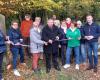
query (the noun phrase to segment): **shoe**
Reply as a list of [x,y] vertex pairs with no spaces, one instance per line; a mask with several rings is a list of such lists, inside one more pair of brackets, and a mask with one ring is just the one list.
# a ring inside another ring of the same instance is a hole
[[97,73],[97,67],[94,67],[94,72]]
[[79,66],[80,65],[76,64],[75,69],[79,70]]
[[27,66],[26,63],[21,63],[22,66]]
[[10,64],[8,65],[7,66],[7,70],[11,69],[12,65]]
[[59,66],[55,66],[54,68],[59,71],[61,71],[60,67]]
[[50,72],[50,68],[47,68],[46,71],[46,73],[49,73]]
[[89,66],[86,70],[90,70],[93,69],[93,66]]
[[5,80],[3,78],[0,80]]
[[38,69],[33,69],[34,74],[35,73],[38,73]]
[[14,71],[13,71],[15,76],[21,76],[18,70],[14,69]]
[[41,69],[39,68],[36,69],[39,71],[41,71]]
[[66,65],[65,64],[64,60],[63,62],[62,60],[62,66]]
[[70,67],[70,64],[65,64],[63,67],[66,69]]

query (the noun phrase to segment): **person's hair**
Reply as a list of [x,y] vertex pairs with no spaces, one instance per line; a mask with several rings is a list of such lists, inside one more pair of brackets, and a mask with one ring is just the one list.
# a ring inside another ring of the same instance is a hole
[[12,26],[13,24],[14,23],[18,23],[18,20],[12,20],[11,23]]
[[37,18],[40,19],[42,19],[40,17],[35,17],[35,21]]
[[76,21],[72,21],[71,24],[74,24],[74,27],[78,26],[77,25]]
[[25,14],[25,19],[27,17],[31,18],[30,14]]
[[82,25],[82,22],[79,20],[76,22]]
[[93,17],[93,15],[91,14],[87,14],[86,17],[90,16]]
[[54,19],[50,18],[46,21],[49,22],[47,21],[52,20]]

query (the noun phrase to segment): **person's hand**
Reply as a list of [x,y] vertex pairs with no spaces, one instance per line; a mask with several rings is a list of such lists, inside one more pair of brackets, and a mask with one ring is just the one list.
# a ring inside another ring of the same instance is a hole
[[89,37],[90,36],[85,36],[85,39],[90,40]]
[[80,37],[77,39],[80,40],[82,38]]
[[58,45],[59,48],[61,48],[61,45]]
[[85,36],[85,39],[90,40],[94,38],[94,36]]
[[73,39],[69,37],[68,39],[70,40]]
[[21,45],[18,41],[15,45]]
[[15,44],[11,41],[9,40],[4,43],[9,44],[10,44],[14,45]]
[[51,44],[54,42],[51,40],[47,41]]
[[88,36],[90,41],[92,38],[93,40],[94,36]]
[[43,44],[47,46],[49,44],[47,42],[43,42],[45,43]]
[[20,42],[23,42],[23,39],[20,39]]
[[6,40],[9,40],[9,36],[6,36]]
[[59,36],[56,36],[56,40],[59,40]]

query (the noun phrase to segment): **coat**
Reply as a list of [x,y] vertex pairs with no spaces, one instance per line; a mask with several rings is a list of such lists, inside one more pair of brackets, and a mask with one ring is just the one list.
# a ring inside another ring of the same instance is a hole
[[[60,40],[64,39],[68,39],[66,37],[66,35],[63,29],[60,27],[59,29],[61,36],[60,35]],[[62,42],[61,40],[60,45],[66,45],[67,47],[67,40],[63,41]],[[67,33],[67,28],[66,31]]]
[[[23,43],[19,40],[23,38],[22,37],[21,33],[19,29],[15,29],[11,27],[10,26],[10,30],[9,28],[7,35],[9,36],[10,42],[11,40],[14,44],[19,43]],[[11,45],[11,48],[20,48],[22,46],[19,46]]]
[[1,30],[0,31],[0,53],[5,53],[7,48],[6,49],[5,38]]
[[30,33],[30,49],[31,53],[38,53],[43,52],[43,47],[44,41],[41,40],[41,36],[40,32],[39,32],[33,28],[31,28]]
[[86,42],[98,42],[98,39],[100,35],[100,29],[99,25],[95,24],[97,23],[92,23],[90,26],[87,22],[84,26],[83,32],[84,30],[84,36],[88,36],[92,35],[94,38],[90,40],[86,40]]
[[58,46],[59,42],[55,41],[56,37],[56,36],[60,36],[60,33],[58,27],[54,26],[52,27],[54,28],[50,29],[47,24],[43,29],[42,32],[42,40],[43,40],[47,42],[50,40],[53,40],[53,43],[51,44],[48,43],[48,45],[44,45],[44,53],[54,53],[58,52]]

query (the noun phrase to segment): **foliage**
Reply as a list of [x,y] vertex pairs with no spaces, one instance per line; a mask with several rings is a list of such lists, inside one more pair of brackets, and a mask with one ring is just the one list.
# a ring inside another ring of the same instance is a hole
[[65,18],[69,16],[69,17],[81,19],[83,20],[84,16],[89,13],[93,14],[93,15],[99,19],[100,17],[100,0],[0,0],[0,12],[6,16],[10,16],[12,14],[17,14],[24,15],[26,13],[30,13],[32,14],[34,12],[36,14],[43,12],[44,16],[46,17],[45,19],[49,17],[49,15],[56,14],[61,19]]

